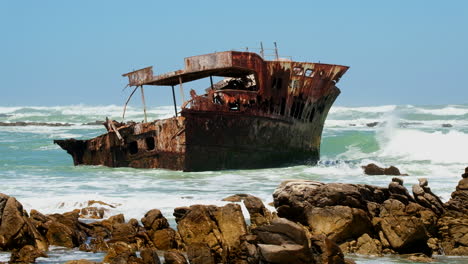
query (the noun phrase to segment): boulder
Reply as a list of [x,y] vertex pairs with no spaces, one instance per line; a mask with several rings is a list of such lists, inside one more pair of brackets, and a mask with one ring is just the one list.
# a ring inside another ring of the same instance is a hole
[[89,230],[89,226],[83,223],[78,220],[80,211],[79,209],[73,211],[62,214],[51,214],[45,216],[45,222],[40,222],[44,218],[37,213],[33,216],[36,221],[36,223],[45,234],[47,241],[52,245],[67,247],[69,248],[78,247],[85,242],[88,236]]
[[38,249],[31,245],[27,245],[18,250],[13,250],[10,259],[10,263],[24,264],[35,263],[35,260],[40,257],[48,257],[46,253],[42,250]]
[[373,222],[377,229],[380,230],[392,249],[400,253],[424,253],[430,255],[432,252],[427,245],[427,241],[429,238],[428,233],[422,220],[410,211],[411,208],[418,205],[413,203],[409,205],[405,205],[400,200],[390,199],[383,203],[379,217],[374,217]]
[[163,263],[168,264],[188,264],[188,263],[184,255],[178,251],[176,250],[167,250],[169,251],[165,251],[164,256],[165,262]]
[[135,251],[131,246],[124,242],[119,241],[119,242],[114,243],[108,251],[103,260],[103,263],[115,264],[126,263],[130,263],[131,261],[135,261],[137,258],[135,252]]
[[159,264],[161,263],[156,249],[152,248],[144,248],[140,250],[140,256],[142,260],[143,264]]
[[158,209],[154,209],[147,212],[141,220],[144,227],[147,232],[150,239],[156,248],[160,250],[178,249],[178,248],[182,247],[182,244],[180,236],[174,229],[170,228],[167,220]]
[[358,254],[364,255],[368,255],[381,256],[382,254],[382,246],[379,240],[378,239],[374,239],[371,237],[366,233],[357,239],[356,248],[354,252]]
[[98,264],[101,262],[96,262],[84,259],[79,259],[81,260],[71,260],[64,263],[65,264]]
[[247,194],[236,194],[225,198],[221,201],[239,202],[243,202],[248,212],[249,212],[251,225],[253,227],[260,226],[265,224],[269,224],[275,215],[270,212],[264,205],[261,199],[255,196]]
[[[215,264],[220,262],[216,262],[215,257],[211,249],[207,244],[199,243],[193,243],[188,245],[187,252],[188,257],[190,264]],[[225,263],[227,262],[223,262],[221,263]]]
[[202,248],[206,245],[215,259],[216,263],[221,262],[225,263],[229,258],[235,258],[234,253],[240,246],[240,237],[247,233],[247,229],[241,208],[238,204],[228,204],[222,207],[201,205],[193,205],[189,207],[176,208],[173,215],[176,216],[177,227],[182,240],[189,249],[196,243],[197,249]]
[[371,163],[369,164],[361,167],[364,169],[364,173],[368,175],[386,175],[403,176],[407,176],[407,174],[401,174],[399,169],[393,166],[391,166],[387,168],[382,168],[373,163]]
[[311,250],[313,258],[313,263],[334,264],[338,264],[353,263],[353,261],[345,260],[344,255],[339,246],[335,243],[323,235],[315,235],[310,238],[311,244]]
[[412,188],[413,195],[417,203],[426,208],[430,209],[435,213],[438,215],[444,214],[445,210],[444,205],[439,197],[432,193],[431,189],[428,186],[428,182],[426,178],[420,178],[419,180],[418,178],[419,184],[414,184]]
[[106,211],[106,209],[102,207],[92,207],[93,206],[89,207],[81,208],[79,217],[81,218],[92,219],[101,219],[103,218]]
[[366,233],[372,233],[373,227],[370,219],[365,211],[361,209],[352,208],[347,206],[327,206],[322,208],[316,207],[306,212],[308,225],[311,229],[313,234],[324,234],[331,240],[337,243],[350,239],[354,239]]
[[5,250],[20,249],[27,245],[32,245],[40,250],[47,251],[48,247],[48,243],[33,224],[24,210],[22,204],[20,203],[13,197],[0,193],[0,250]]

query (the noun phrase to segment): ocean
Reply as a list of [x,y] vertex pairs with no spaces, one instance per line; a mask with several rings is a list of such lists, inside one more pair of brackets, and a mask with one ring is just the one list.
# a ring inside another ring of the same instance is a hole
[[[35,209],[43,213],[61,213],[86,206],[87,200],[100,200],[117,206],[107,212],[107,216],[123,213],[128,221],[131,217],[140,220],[149,209],[159,208],[175,227],[173,213],[174,207],[196,204],[224,205],[221,199],[235,193],[247,193],[260,197],[266,204],[272,202],[272,192],[285,179],[307,179],[329,183],[333,182],[358,183],[387,186],[393,176],[365,176],[360,166],[372,163],[382,166],[394,165],[409,176],[404,177],[404,184],[409,189],[422,177],[428,178],[431,190],[447,202],[468,163],[468,105],[443,105],[431,106],[391,105],[360,107],[333,106],[328,116],[322,136],[321,159],[317,166],[301,165],[270,169],[216,171],[189,173],[157,169],[110,168],[99,166],[74,166],[70,155],[53,143],[54,139],[76,138],[81,139],[90,138],[107,132],[102,125],[84,125],[88,123],[109,118],[121,121],[122,107],[114,105],[103,106],[71,105],[67,106],[46,106],[0,107],[0,122],[12,122],[21,121],[30,122],[69,123],[73,125],[56,127],[42,126],[10,127],[0,126],[0,192],[17,198],[26,210]],[[38,263],[62,263],[67,260],[85,258],[99,261],[103,254],[93,254],[53,247],[49,258],[40,258]],[[350,255],[358,263],[411,263],[403,258],[391,256],[381,258]],[[148,120],[167,118],[173,115],[173,106],[148,108]],[[141,107],[128,107],[125,120],[141,121],[144,115]],[[454,257],[436,256],[436,263],[468,263],[468,257]],[[0,261],[8,261],[9,253],[1,252]]]

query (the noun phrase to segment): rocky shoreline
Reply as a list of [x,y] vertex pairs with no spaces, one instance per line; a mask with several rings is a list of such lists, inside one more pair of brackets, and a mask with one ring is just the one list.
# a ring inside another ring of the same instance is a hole
[[[404,254],[414,261],[430,261],[433,254],[468,256],[468,167],[450,198],[445,204],[431,191],[427,179],[421,179],[412,188],[412,194],[404,187],[402,178],[393,178],[387,188],[361,184],[326,183],[304,180],[291,180],[282,182],[273,194],[276,212],[270,212],[259,198],[244,193],[226,198],[230,203],[223,206],[199,205],[175,208],[173,213],[177,224],[177,229],[170,227],[167,220],[158,209],[149,210],[140,221],[133,219],[126,220],[123,214],[112,216],[107,219],[90,223],[81,222],[80,217],[100,218],[103,214],[102,208],[92,206],[66,213],[45,215],[35,210],[27,213],[15,198],[4,194],[0,194],[0,251],[11,251],[11,263],[33,263],[37,257],[45,257],[50,246],[59,246],[91,252],[107,252],[102,263],[162,263],[177,263],[207,264],[224,263],[247,264],[270,263],[354,263],[343,256],[347,253],[380,256],[384,254]],[[238,202],[242,201],[250,215],[250,225],[246,221]],[[66,263],[97,263],[85,260],[75,260]],[[103,202],[94,201],[89,205],[95,205]]]

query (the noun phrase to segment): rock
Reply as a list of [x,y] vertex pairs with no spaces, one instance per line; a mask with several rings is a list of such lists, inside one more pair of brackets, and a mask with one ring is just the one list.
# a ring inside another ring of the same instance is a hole
[[174,250],[168,250],[170,251],[165,251],[164,256],[165,262],[163,263],[168,264],[188,264],[187,260],[186,259],[183,254],[178,251]]
[[310,250],[308,237],[305,229],[297,224],[283,218],[275,218],[270,225],[264,225],[253,230],[253,233],[257,236],[260,255],[261,260],[267,263],[310,263],[313,257]]
[[176,208],[173,215],[176,216],[177,227],[183,242],[187,245],[188,249],[195,244],[197,244],[197,249],[201,245],[206,245],[214,255],[216,263],[221,262],[225,263],[228,258],[233,258],[232,253],[236,251],[240,245],[240,237],[247,233],[247,229],[241,208],[238,204],[228,204],[222,207],[199,205],[193,205],[188,208]]
[[27,245],[18,250],[13,250],[10,259],[10,263],[26,264],[31,263],[35,263],[35,260],[39,257],[48,257],[46,253],[42,250],[38,249],[31,245]]
[[467,167],[464,174],[462,174],[462,178],[459,182],[457,186],[455,191],[451,193],[451,198],[445,205],[446,209],[448,210],[450,215],[458,217],[466,217],[468,214],[468,167]]
[[380,241],[372,238],[366,233],[359,237],[357,241],[355,253],[363,255],[368,255],[381,256],[382,254],[382,247]]
[[80,213],[79,218],[96,219],[101,219],[103,218],[106,211],[106,209],[102,207],[85,207],[80,210]]
[[180,236],[174,229],[170,228],[167,220],[158,209],[154,209],[147,212],[141,221],[145,229],[148,233],[148,236],[154,245],[157,249],[162,250],[176,249],[180,248],[182,244]]
[[421,178],[417,180],[419,180],[419,184],[414,184],[412,188],[414,198],[415,198],[416,202],[426,208],[428,208],[438,215],[440,215],[444,213],[445,209],[443,204],[439,197],[438,197],[434,194],[432,192],[428,186],[428,182],[426,178]]
[[387,168],[382,168],[373,163],[371,163],[369,164],[361,167],[364,169],[364,173],[368,175],[386,175],[405,176],[409,176],[406,174],[401,174],[398,168],[391,166]]
[[380,123],[378,122],[370,122],[372,123],[367,123],[366,126],[369,127],[374,127],[378,125]]
[[116,243],[112,245],[112,246],[108,251],[106,255],[103,260],[103,263],[118,264],[123,263],[121,264],[129,263],[131,259],[132,260],[136,259],[136,255],[134,250],[133,250],[131,246],[124,242],[120,241]]
[[425,253],[430,255],[431,251],[427,245],[427,241],[429,237],[424,224],[421,219],[412,214],[405,212],[412,206],[418,204],[409,205],[405,205],[400,200],[390,199],[383,203],[379,217],[374,218],[373,221],[378,230],[381,230],[385,238],[388,242],[392,249],[400,253]]
[[167,220],[158,209],[154,209],[149,211],[145,214],[145,215],[141,220],[142,223],[145,229],[152,232],[170,227]]
[[23,210],[23,206],[13,197],[0,193],[0,250],[5,250],[20,249],[27,245],[32,245],[40,250],[47,251],[48,247],[48,243],[45,239],[39,232],[28,217],[27,213]]
[[[207,245],[202,243],[193,243],[188,246],[187,253],[190,264],[213,264],[218,263],[220,262],[216,262],[215,257],[212,253],[212,252],[211,248]],[[224,263],[226,262],[221,262]]]
[[453,127],[453,125],[446,123],[448,124],[442,124],[442,127],[447,128]]
[[159,264],[161,263],[157,253],[156,249],[147,248],[143,248],[140,252],[140,254],[143,264]]
[[327,263],[331,264],[332,263],[336,264],[353,263],[353,261],[345,260],[344,255],[339,246],[335,243],[323,235],[316,235],[311,237],[310,242],[311,240],[311,250],[313,254],[314,263],[323,263],[323,264]]
[[309,224],[307,220],[309,215],[308,211],[312,210],[315,207],[338,206],[336,205],[347,206],[353,208],[361,209],[367,212],[368,204],[371,203],[380,204],[384,201],[389,198],[389,194],[388,189],[369,185],[362,185],[335,183],[326,184],[314,181],[300,180],[283,181],[273,194],[274,202],[279,217],[283,217],[295,222],[299,222],[305,225]]
[[416,253],[414,254],[410,254],[403,256],[405,257],[409,260],[411,261],[420,262],[430,262],[434,261],[434,259],[424,254],[420,253]]
[[222,201],[235,202],[240,202],[244,200],[246,198],[252,195],[246,194],[234,194],[236,195],[232,195],[222,199]]
[[36,222],[40,227],[43,231],[48,242],[52,245],[67,247],[69,248],[78,247],[85,242],[88,236],[89,226],[83,223],[78,220],[80,211],[79,209],[73,211],[62,214],[54,214],[46,215],[46,222],[39,222],[42,220],[42,216],[35,218]]
[[313,234],[324,234],[331,240],[337,243],[350,239],[357,238],[363,234],[372,232],[372,224],[367,214],[364,210],[345,206],[327,206],[322,208],[316,207],[311,210],[307,211],[307,218],[308,226],[311,227]]

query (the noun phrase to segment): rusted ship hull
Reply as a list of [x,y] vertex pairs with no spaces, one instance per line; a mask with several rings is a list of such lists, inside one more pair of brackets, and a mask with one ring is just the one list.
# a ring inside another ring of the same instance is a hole
[[[151,122],[123,124],[115,122],[105,124],[109,132],[93,139],[85,140],[68,139],[55,141],[72,156],[75,165],[103,165],[113,167],[158,168],[188,171],[197,171],[231,169],[249,169],[281,166],[290,163],[305,162],[316,162],[319,158],[321,135],[326,117],[331,106],[340,92],[336,84],[349,67],[327,64],[318,64],[285,60],[266,61],[255,53],[230,51],[185,58],[185,69],[153,77],[151,67],[126,74],[129,78],[130,86],[140,87],[143,95],[143,85],[171,86],[174,95],[174,85],[179,85],[182,92],[182,83],[209,77],[212,85],[204,95],[196,95],[195,90],[190,92],[191,98],[182,105],[179,117],[174,98],[175,117]],[[223,81],[213,84],[212,76],[226,77]]]

